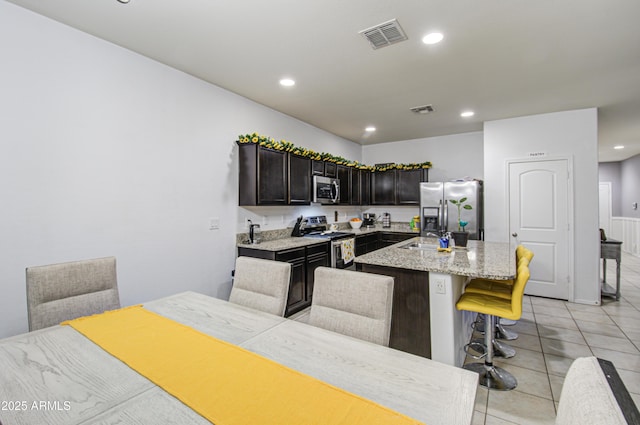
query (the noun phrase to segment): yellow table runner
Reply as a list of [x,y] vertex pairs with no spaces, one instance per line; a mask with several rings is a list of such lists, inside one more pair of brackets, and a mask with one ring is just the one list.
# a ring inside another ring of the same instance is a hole
[[254,424],[323,424],[362,425],[420,424],[415,420],[361,397],[289,368],[237,346],[217,339],[145,309],[141,306],[133,306],[98,315],[80,318],[63,323],[71,326],[108,352],[212,422],[217,425]]

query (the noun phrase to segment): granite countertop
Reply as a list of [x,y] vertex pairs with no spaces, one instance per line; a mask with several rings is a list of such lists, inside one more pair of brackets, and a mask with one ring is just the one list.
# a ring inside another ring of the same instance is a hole
[[425,271],[466,276],[477,278],[504,279],[512,279],[516,276],[515,253],[515,248],[506,243],[502,243],[478,241],[469,241],[466,248],[453,248],[451,252],[438,252],[435,247],[424,249],[407,249],[401,247],[416,242],[437,245],[437,239],[416,237],[369,253],[355,258],[356,263],[373,265],[420,271]]
[[[247,234],[239,234],[236,239],[237,247],[249,248],[258,250],[271,251],[278,251],[303,247],[321,243],[326,243],[328,240],[304,237],[290,237],[292,228],[287,228],[262,233],[264,239],[258,244],[249,244]],[[419,232],[411,231],[408,224],[400,223],[392,223],[391,228],[384,228],[379,225],[372,228],[368,228],[352,229],[346,222],[345,225],[340,225],[337,231],[351,233],[355,236],[375,233],[380,232],[403,233],[409,233],[416,234]]]

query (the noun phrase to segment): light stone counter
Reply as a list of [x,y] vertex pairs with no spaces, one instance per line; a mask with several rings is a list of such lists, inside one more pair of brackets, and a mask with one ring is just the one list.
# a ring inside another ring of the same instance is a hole
[[[425,271],[464,276],[507,280],[514,278],[516,273],[515,256],[515,249],[507,243],[501,243],[478,241],[469,241],[467,249],[453,248],[451,252],[438,252],[435,247],[438,239],[417,237],[379,250],[374,251],[356,258],[354,262],[365,264],[397,268],[410,270]],[[434,248],[420,249],[407,249],[402,247],[415,242],[419,242],[434,245]]]
[[237,243],[237,247],[268,251],[280,251],[308,246],[321,243],[327,243],[329,240],[316,238],[300,237],[284,237],[286,238],[265,241],[258,244],[241,243]]
[[[259,244],[252,244],[248,243],[248,234],[245,233],[237,234],[236,239],[237,247],[247,248],[266,251],[279,251],[309,246],[316,244],[329,242],[328,240],[315,238],[303,237],[291,237],[292,228],[280,229],[270,231],[263,231],[261,235],[263,239]],[[384,228],[380,225],[367,229],[363,227],[359,229],[353,229],[346,223],[341,223],[337,231],[351,233],[355,236],[364,235],[381,232],[398,233],[405,233],[403,234],[413,233],[417,234],[417,232],[412,232],[408,224],[400,223],[392,223],[391,228]]]

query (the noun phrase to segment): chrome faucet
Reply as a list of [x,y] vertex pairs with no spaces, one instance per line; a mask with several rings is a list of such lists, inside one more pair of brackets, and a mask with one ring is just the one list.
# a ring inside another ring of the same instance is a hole
[[425,237],[432,237],[439,238],[442,237],[438,234],[431,232],[427,232],[425,235]]

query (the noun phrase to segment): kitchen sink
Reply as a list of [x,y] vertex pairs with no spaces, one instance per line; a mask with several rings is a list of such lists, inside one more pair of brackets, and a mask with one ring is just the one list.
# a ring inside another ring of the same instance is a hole
[[412,250],[436,250],[439,246],[439,244],[431,242],[424,241],[420,241],[412,240],[412,241],[406,244],[399,247],[400,248]]

